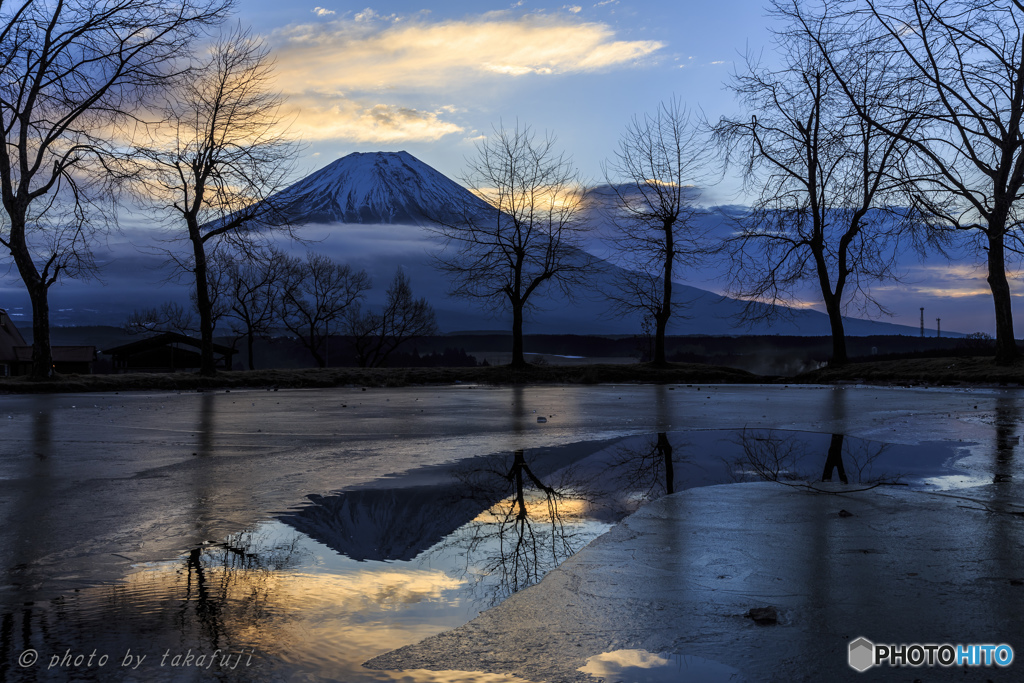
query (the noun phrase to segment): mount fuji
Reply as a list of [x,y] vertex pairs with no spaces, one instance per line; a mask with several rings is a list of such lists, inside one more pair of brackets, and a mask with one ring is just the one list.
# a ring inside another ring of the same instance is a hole
[[[447,297],[448,283],[433,265],[430,257],[442,247],[429,230],[435,219],[446,220],[472,213],[495,209],[457,183],[405,151],[395,152],[353,153],[339,159],[283,190],[277,197],[293,221],[314,243],[314,248],[339,260],[367,269],[376,285],[367,302],[370,306],[383,303],[383,293],[397,266],[402,266],[410,276],[417,296],[425,296],[434,306],[443,332],[471,330],[509,330],[510,316],[482,311],[471,303]],[[670,322],[669,334],[754,334],[829,335],[828,316],[812,309],[788,309],[770,326],[763,322],[747,327],[738,320],[745,303],[679,282],[674,289],[684,311]],[[599,267],[590,286],[573,303],[557,298],[557,293],[540,291],[535,294],[537,306],[527,325],[526,333],[635,334],[642,328],[639,315],[611,317],[604,295],[618,266],[597,258]],[[845,326],[849,335],[890,334],[918,334],[913,327],[847,317]]]
[[284,207],[284,211],[295,224],[330,223],[431,225],[433,221],[454,219],[468,211],[492,210],[490,206],[458,184],[404,151],[392,153],[353,153],[337,160],[288,187],[274,198]]
[[[282,247],[300,256],[309,249],[368,272],[374,282],[365,304],[372,308],[383,304],[386,289],[399,266],[410,278],[415,296],[423,296],[434,306],[440,331],[509,331],[512,317],[506,312],[484,310],[474,302],[449,298],[447,278],[435,268],[432,257],[443,247],[430,228],[434,221],[495,209],[460,185],[404,151],[348,154],[276,194],[306,244],[282,243]],[[148,227],[141,227],[123,244],[110,244],[108,254],[97,254],[103,281],[71,282],[52,291],[51,319],[55,325],[120,325],[130,312],[170,300],[189,306],[188,282],[172,283],[164,258],[147,253],[145,245],[155,237]],[[770,326],[763,322],[747,327],[738,320],[745,303],[680,282],[673,289],[683,311],[669,322],[669,334],[733,335],[738,334],[829,335],[828,316],[812,309],[788,309]],[[598,267],[589,287],[578,292],[574,302],[561,298],[555,288],[537,290],[532,298],[537,305],[526,321],[527,334],[637,334],[642,329],[640,315],[612,316],[605,296],[618,265],[595,257]],[[31,308],[19,282],[0,282],[0,301],[16,321],[29,320]],[[847,317],[846,330],[849,335],[890,334],[918,335],[918,328]],[[592,253],[599,252],[600,212],[593,212],[591,243],[583,246]]]

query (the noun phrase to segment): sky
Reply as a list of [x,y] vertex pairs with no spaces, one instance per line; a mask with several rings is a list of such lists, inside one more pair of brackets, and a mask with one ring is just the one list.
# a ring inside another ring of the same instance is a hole
[[[376,2],[238,0],[235,20],[266,39],[276,61],[277,86],[285,97],[285,117],[304,147],[295,169],[296,180],[349,153],[404,150],[457,181],[481,140],[498,126],[530,125],[538,134],[552,133],[588,183],[603,182],[602,164],[614,154],[619,139],[632,117],[655,111],[659,103],[674,97],[711,122],[743,112],[727,85],[732,74],[743,69],[748,53],[769,64],[773,59],[772,24],[761,0],[720,0],[713,2],[606,0],[561,4],[527,0],[433,2],[410,0]],[[895,315],[886,320],[916,326],[923,305],[929,329],[942,317],[944,330],[994,332],[993,307],[978,254],[964,250],[955,265],[935,256],[921,262],[908,256],[903,264],[904,283],[884,283],[873,289]],[[737,172],[727,172],[717,184],[704,188],[704,204],[743,204]],[[681,272],[683,282],[724,294],[722,271]],[[1014,265],[1011,286],[1015,294],[1018,337],[1024,323],[1024,286]],[[802,305],[813,305],[818,298],[811,289]]]
[[[300,168],[312,170],[352,151],[405,150],[451,177],[459,176],[478,139],[497,126],[529,125],[539,132],[553,133],[586,179],[597,181],[603,177],[602,166],[631,117],[655,110],[660,101],[675,97],[714,120],[736,108],[724,83],[747,46],[759,50],[771,42],[759,0],[726,0],[714,3],[614,0],[558,4],[522,0],[518,2],[385,2],[368,5],[320,0],[325,6],[254,0],[240,0],[237,17],[268,39],[277,60],[278,84],[287,99],[292,131],[307,143]],[[724,203],[729,194],[717,191]]]
[[[422,1],[283,3],[278,0],[238,0],[238,18],[268,40],[277,61],[278,85],[287,99],[292,132],[305,142],[304,152],[297,169],[301,177],[352,151],[407,151],[457,181],[478,141],[498,126],[531,125],[538,133],[552,133],[586,180],[596,183],[604,179],[602,164],[613,155],[618,140],[631,118],[655,111],[660,102],[674,97],[710,122],[742,112],[727,84],[732,73],[744,68],[746,54],[773,61],[772,22],[761,0],[720,0],[713,2],[606,0],[560,4],[533,0],[426,3]],[[917,325],[921,306],[926,307],[926,326],[944,317],[947,330],[994,332],[993,305],[976,256],[964,251],[965,259],[952,267],[944,259],[906,260],[903,283],[876,286],[899,324]],[[703,190],[707,204],[744,203],[736,173],[726,173],[718,183]],[[715,273],[694,273],[693,285],[722,292]]]

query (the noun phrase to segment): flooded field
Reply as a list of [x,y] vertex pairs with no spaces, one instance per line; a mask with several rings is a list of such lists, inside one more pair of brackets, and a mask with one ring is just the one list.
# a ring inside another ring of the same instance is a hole
[[[0,537],[6,579],[0,594],[0,678],[7,680],[171,680],[512,681],[472,672],[369,671],[360,664],[373,656],[461,624],[532,583],[643,504],[685,488],[765,479],[796,487],[906,487],[938,491],[1015,479],[1020,409],[1016,393],[849,389],[648,387],[469,388],[15,397],[0,398],[6,436],[0,448],[0,500],[7,522]],[[713,662],[624,649],[588,663],[594,675],[623,675],[631,667],[670,675],[680,667],[732,676]]]

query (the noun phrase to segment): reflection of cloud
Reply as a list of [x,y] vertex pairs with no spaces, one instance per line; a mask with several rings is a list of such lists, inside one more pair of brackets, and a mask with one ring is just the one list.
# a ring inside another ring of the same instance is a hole
[[622,673],[623,668],[636,668],[647,669],[661,667],[669,664],[669,660],[661,656],[644,650],[630,649],[605,653],[589,658],[586,665],[578,670],[596,677],[604,677]]
[[[523,503],[528,516],[536,523],[547,524],[552,523],[552,510],[549,499],[542,493],[534,491],[526,495]],[[510,497],[503,500],[480,512],[472,521],[476,524],[493,524],[507,521],[507,511],[517,509],[518,502],[516,498]],[[558,499],[557,506],[558,517],[563,521],[573,519],[582,519],[588,508],[588,502],[582,498],[572,498],[570,492],[566,492],[563,498]]]
[[680,680],[723,681],[737,680],[739,672],[735,669],[715,661],[687,655],[671,654],[658,655],[644,650],[619,650],[601,654],[588,659],[586,665],[577,670],[607,680],[641,680],[651,683],[675,683]]

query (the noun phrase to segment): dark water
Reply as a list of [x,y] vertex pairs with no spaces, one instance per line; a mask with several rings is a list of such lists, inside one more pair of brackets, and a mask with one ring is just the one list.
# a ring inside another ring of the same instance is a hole
[[[801,486],[949,488],[993,480],[993,471],[961,469],[969,454],[957,444],[891,445],[827,434],[755,430],[673,432],[478,457],[403,473],[327,496],[311,496],[308,503],[218,542],[197,547],[176,560],[139,566],[119,583],[84,588],[25,604],[10,590],[0,597],[0,680],[167,680],[514,681],[509,677],[466,672],[373,672],[359,666],[370,657],[467,622],[481,610],[534,583],[622,517],[660,496],[695,486],[765,479]],[[632,651],[593,665],[630,667],[635,657],[663,657],[667,667],[717,670],[714,662]]]

